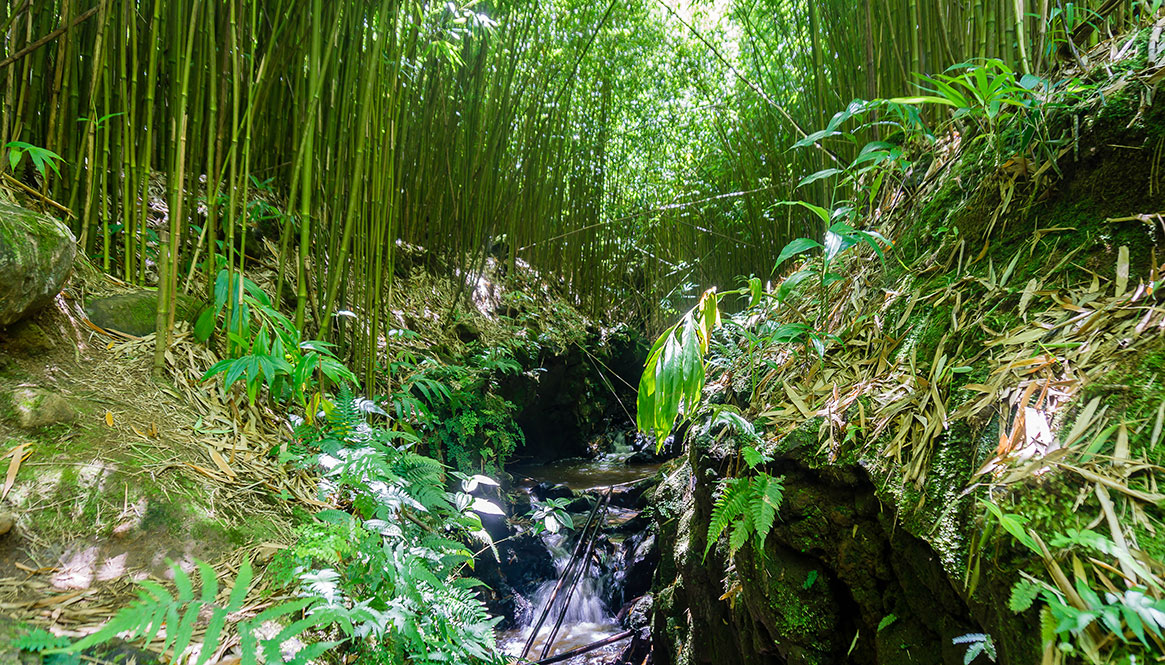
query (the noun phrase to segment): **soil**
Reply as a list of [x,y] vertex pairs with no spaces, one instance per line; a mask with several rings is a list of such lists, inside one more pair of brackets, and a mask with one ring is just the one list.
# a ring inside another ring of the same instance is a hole
[[[242,459],[260,460],[254,450],[240,449],[239,456],[219,454],[236,476],[231,478],[216,463],[209,450],[237,447],[238,432],[222,425],[223,417],[214,415],[214,399],[191,400],[189,393],[197,384],[181,386],[150,378],[153,338],[128,339],[88,325],[74,294],[86,286],[79,277],[67,286],[63,294],[29,320],[0,333],[0,454],[11,453],[0,464],[11,475],[14,456],[21,460],[9,491],[0,491],[0,512],[16,515],[16,527],[0,538],[0,616],[70,634],[102,622],[134,596],[132,583],[147,576],[166,578],[170,559],[190,570],[196,558],[215,564],[229,563],[241,547],[265,543],[268,549],[290,540],[291,509],[266,489],[243,482],[247,468]],[[44,388],[64,397],[78,414],[72,423],[23,430],[16,423],[9,395],[18,388]],[[193,347],[180,337],[166,360],[184,352],[195,358]],[[252,443],[264,440],[258,428],[251,432]]]

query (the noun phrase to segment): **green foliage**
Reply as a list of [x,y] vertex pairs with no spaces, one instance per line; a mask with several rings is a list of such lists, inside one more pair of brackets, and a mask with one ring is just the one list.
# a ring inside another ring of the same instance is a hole
[[405,374],[400,380],[400,390],[391,396],[392,410],[400,421],[408,420],[414,423],[418,432],[427,436],[434,454],[443,455],[460,472],[490,474],[501,470],[504,463],[524,441],[524,434],[514,421],[515,405],[497,394],[499,376],[520,372],[521,366],[503,349],[490,349],[471,356],[466,364],[443,364],[427,359],[418,364],[404,365],[398,364],[395,369]]
[[705,558],[722,533],[731,525],[732,529],[729,539],[729,555],[735,554],[751,537],[756,548],[761,549],[772,527],[783,496],[783,477],[774,477],[766,473],[761,472],[754,476],[727,479],[714,506],[708,531]]
[[[747,288],[752,295],[749,316],[759,311],[774,315],[754,318],[757,333],[747,332],[751,351],[776,343],[797,343],[814,352],[819,358],[824,356],[827,343],[840,340],[837,336],[825,331],[824,322],[831,305],[831,286],[846,278],[839,270],[840,258],[847,251],[862,244],[871,247],[880,260],[884,261],[884,252],[880,244],[892,244],[877,231],[856,229],[847,221],[855,215],[852,206],[841,206],[832,211],[803,201],[784,201],[777,204],[800,206],[812,212],[826,227],[823,244],[811,238],[798,238],[789,242],[778,256],[773,268],[774,273],[787,259],[820,249],[803,267],[785,276],[773,294],[760,292],[758,279]],[[805,304],[816,312],[811,319],[805,313]],[[738,329],[745,330],[745,324],[737,324]],[[790,321],[790,316],[800,319]]]
[[58,162],[63,161],[62,157],[53,151],[22,141],[10,141],[3,146],[8,149],[8,160],[11,169],[15,172],[26,153],[43,181],[47,174],[46,167],[51,170],[59,176],[60,174]]
[[[1061,650],[1081,653],[1094,663],[1102,661],[1097,646],[1088,632],[1093,625],[1102,627],[1121,644],[1128,646],[1139,645],[1152,651],[1147,632],[1159,639],[1165,639],[1165,600],[1155,596],[1162,589],[1131,586],[1118,595],[1107,590],[1098,594],[1081,574],[1076,576],[1071,589],[1083,607],[1068,598],[1065,590],[1026,575],[1012,587],[1008,605],[1013,612],[1022,612],[1031,608],[1037,598],[1044,602],[1045,642],[1057,641]],[[1128,549],[1091,530],[1068,529],[1052,538],[1049,545],[1057,550],[1086,549],[1093,556],[1101,556],[1116,560],[1126,570],[1155,586],[1155,578]],[[993,503],[981,501],[1006,532],[1034,553],[1042,557],[1047,555],[1022,516],[1006,513]]]
[[249,400],[253,403],[264,386],[273,400],[279,402],[295,401],[306,409],[308,397],[317,384],[317,373],[336,383],[358,383],[356,376],[341,363],[331,351],[331,345],[315,340],[301,340],[300,332],[291,321],[274,307],[269,297],[253,281],[224,269],[219,272],[215,284],[215,303],[200,314],[194,326],[195,337],[201,341],[207,340],[219,324],[225,325],[228,337],[228,357],[214,364],[201,379],[205,381],[219,374],[223,375],[224,389],[242,380]]
[[[162,652],[173,650],[176,659],[197,654],[195,665],[207,663],[227,634],[223,634],[229,615],[241,611],[252,579],[251,563],[245,559],[226,602],[219,602],[219,583],[216,572],[206,563],[197,561],[201,583],[197,590],[191,577],[175,563],[170,562],[175,584],[176,595],[172,595],[164,586],[150,580],[142,581],[138,601],[122,609],[98,631],[70,645],[54,648],[55,652],[75,654],[95,645],[107,642],[125,633],[129,639],[149,643],[165,628]],[[314,597],[274,605],[236,626],[239,635],[244,665],[255,665],[261,653],[266,662],[282,661],[280,646],[286,641],[321,623],[325,617],[313,613]],[[258,638],[254,629],[264,623],[295,615],[306,615],[285,628],[274,638]],[[335,643],[320,643],[296,653],[291,662],[304,664]],[[202,643],[195,642],[192,636],[201,618],[207,621]]]
[[37,653],[53,649],[60,649],[68,646],[72,643],[69,638],[55,635],[41,628],[35,628],[13,639],[12,646],[20,650]]
[[712,333],[721,323],[716,290],[709,290],[703,294],[698,303],[681,318],[680,322],[664,331],[650,349],[638,388],[636,422],[640,432],[655,435],[658,451],[681,414],[690,418],[699,405],[705,380],[704,358],[707,353]]
[[997,653],[993,640],[989,634],[981,633],[968,633],[951,639],[953,644],[967,644],[967,649],[964,655],[964,665],[969,665],[976,660],[979,655],[984,655],[992,662],[996,661]]
[[[752,475],[725,479],[722,485],[711,514],[704,554],[705,558],[725,530],[732,526],[729,538],[729,553],[730,557],[751,538],[757,551],[763,551],[764,543],[774,524],[777,511],[783,498],[783,477],[774,477],[762,471],[756,471],[757,467],[770,462],[771,458],[751,445],[745,445],[741,451],[741,455]],[[711,422],[725,422],[735,425],[741,434],[754,441],[760,440],[751,426],[737,415],[725,410],[719,410]],[[815,572],[805,584],[807,589],[816,577]],[[736,425],[737,421],[744,422],[747,427]]]
[[567,498],[547,499],[542,505],[535,506],[529,514],[532,521],[532,533],[537,534],[547,531],[557,534],[561,529],[574,530],[574,520],[567,508],[571,500]]
[[474,555],[466,543],[474,541],[493,548],[479,514],[501,514],[501,508],[471,493],[496,482],[483,475],[449,474],[460,481],[457,491],[446,490],[447,472],[442,464],[413,450],[421,441],[416,433],[368,423],[362,400],[343,390],[319,426],[302,425],[296,432],[315,463],[324,469],[323,487],[345,508],[324,510],[297,530],[298,542],[280,554],[273,565],[280,580],[318,603],[313,610],[348,638],[361,640],[352,647],[372,662],[464,664],[498,661],[492,628],[498,620],[488,616],[474,589],[478,582],[458,575],[463,568],[473,565]]

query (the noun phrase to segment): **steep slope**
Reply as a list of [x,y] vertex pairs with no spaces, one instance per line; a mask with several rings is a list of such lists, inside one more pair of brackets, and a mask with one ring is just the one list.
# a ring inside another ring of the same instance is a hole
[[[840,337],[819,360],[807,344],[761,343],[732,329],[714,349],[707,394],[712,402],[740,406],[764,432],[760,449],[774,458],[760,469],[785,478],[785,499],[763,552],[747,544],[731,558],[723,543],[702,559],[719,481],[741,473],[739,436],[699,420],[688,432],[688,453],[654,497],[665,552],[656,580],[656,653],[662,663],[963,663],[964,653],[987,634],[1000,663],[1035,663],[1165,651],[1139,589],[1161,597],[1161,494],[1157,493],[1165,396],[1165,309],[1158,304],[1164,198],[1165,105],[1153,97],[1160,67],[1147,59],[1158,39],[1147,32],[1125,38],[1127,59],[1097,67],[1091,93],[1048,113],[1048,134],[1060,142],[1001,161],[984,140],[961,147],[957,135],[934,148],[927,176],[916,192],[904,187],[880,200],[877,225],[895,242],[882,263],[865,247],[844,261],[840,283],[759,317],[758,329],[825,306],[825,332]],[[1016,602],[1017,613],[1008,608],[1013,585],[1027,578]],[[999,506],[1004,518],[993,518],[984,500]]]

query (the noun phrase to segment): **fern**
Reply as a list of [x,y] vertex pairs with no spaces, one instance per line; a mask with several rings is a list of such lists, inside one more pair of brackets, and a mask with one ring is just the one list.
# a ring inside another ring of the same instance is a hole
[[967,650],[964,655],[964,665],[969,665],[981,654],[986,655],[991,662],[995,662],[997,655],[995,646],[993,640],[989,634],[981,633],[968,633],[951,639],[953,644],[964,644],[968,645]]
[[728,479],[725,484],[723,492],[714,505],[709,526],[704,558],[726,529],[732,525],[729,541],[730,556],[740,549],[751,537],[758,549],[762,547],[773,526],[783,495],[783,477],[774,477],[764,472],[753,477]]
[[57,636],[41,628],[36,628],[16,638],[12,641],[12,646],[19,650],[35,653],[67,647],[71,642],[67,637]]
[[1009,609],[1014,612],[1018,613],[1023,612],[1030,608],[1041,591],[1040,587],[1036,584],[1026,579],[1022,579],[1013,586],[1009,601]]
[[[168,562],[174,575],[176,595],[171,595],[161,584],[148,580],[143,581],[138,601],[121,610],[101,629],[69,646],[52,650],[46,653],[76,653],[124,634],[131,640],[141,640],[147,644],[154,640],[165,625],[166,629],[161,651],[173,650],[175,661],[192,656],[197,647],[198,655],[195,665],[206,664],[220,645],[228,615],[242,609],[253,574],[249,561],[244,560],[226,604],[217,604],[218,582],[214,568],[197,560],[201,584],[197,596],[191,577],[175,563]],[[308,619],[309,625],[304,625],[303,620],[292,624],[273,639],[259,641],[254,635],[252,627],[290,614],[307,610],[316,599],[305,599],[277,605],[261,613],[251,621],[238,624],[238,631],[244,645],[241,665],[255,665],[260,647],[270,663],[272,655],[278,655],[279,645],[318,623]],[[203,614],[208,615],[207,626],[201,647],[191,643],[195,627]]]

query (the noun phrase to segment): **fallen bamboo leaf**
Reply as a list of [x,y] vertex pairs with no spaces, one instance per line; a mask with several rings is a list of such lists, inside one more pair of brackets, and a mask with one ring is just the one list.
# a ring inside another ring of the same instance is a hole
[[1058,463],[1059,467],[1076,473],[1084,478],[1093,482],[1102,484],[1111,489],[1116,490],[1143,502],[1158,505],[1165,501],[1165,495],[1154,493],[1148,493],[1136,490],[1111,479],[1085,469],[1064,463]]
[[1064,446],[1069,447],[1079,439],[1088,429],[1091,425],[1093,416],[1099,406],[1101,399],[1098,396],[1089,402],[1077,418],[1069,434],[1064,441]]
[[1163,425],[1165,425],[1165,400],[1163,400],[1157,412],[1156,420],[1152,432],[1150,440],[1150,449],[1155,448],[1160,439],[1162,431]]
[[1123,244],[1118,251],[1118,259],[1116,269],[1116,289],[1115,296],[1119,298],[1124,295],[1127,288],[1129,276],[1129,247]]
[[0,492],[0,501],[5,498],[13,486],[21,464],[31,453],[31,450],[25,455],[25,449],[31,446],[31,442],[18,445],[8,454],[11,456],[4,484]]

